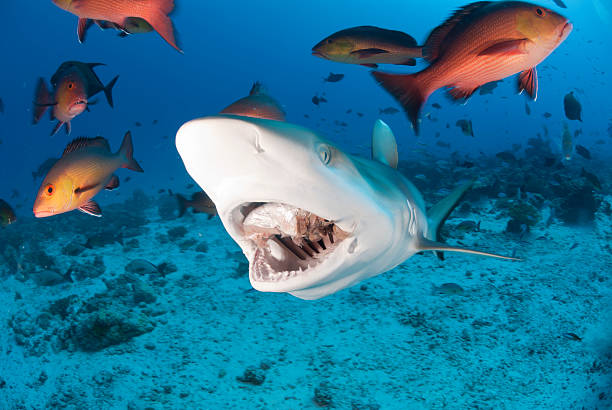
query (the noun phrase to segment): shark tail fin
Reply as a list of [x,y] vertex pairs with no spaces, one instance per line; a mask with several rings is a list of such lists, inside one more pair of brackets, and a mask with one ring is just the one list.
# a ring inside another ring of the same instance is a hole
[[[440,230],[447,218],[457,205],[464,195],[472,186],[475,180],[471,180],[454,189],[449,195],[431,207],[427,213],[428,217],[428,228],[426,238],[427,239],[435,242],[440,240]],[[445,259],[440,249],[436,254],[440,260]]]
[[457,247],[434,241],[430,240],[426,238],[422,237],[417,244],[417,249],[420,251],[433,251],[437,252],[448,251],[456,252],[465,253],[484,256],[516,261],[520,261],[521,259],[506,256],[465,248]]

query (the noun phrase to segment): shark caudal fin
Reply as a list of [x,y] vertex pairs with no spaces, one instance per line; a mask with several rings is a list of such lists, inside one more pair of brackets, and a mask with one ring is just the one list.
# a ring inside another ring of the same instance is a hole
[[521,260],[514,258],[490,253],[448,245],[440,242],[440,230],[446,220],[450,214],[458,204],[465,194],[474,184],[475,180],[471,180],[454,189],[449,195],[431,207],[427,213],[428,223],[428,228],[426,237],[421,237],[417,244],[418,251],[434,251],[440,260],[444,259],[443,251],[448,251],[466,253],[492,257],[511,260]]
[[396,139],[390,127],[382,120],[378,119],[375,123],[372,135],[372,158],[377,161],[387,165],[393,168],[397,168],[398,164],[398,153]]

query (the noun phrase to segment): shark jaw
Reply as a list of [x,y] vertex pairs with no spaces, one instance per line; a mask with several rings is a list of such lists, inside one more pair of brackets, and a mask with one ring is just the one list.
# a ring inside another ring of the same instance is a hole
[[286,292],[303,299],[318,299],[390,269],[414,253],[403,234],[409,232],[410,206],[404,193],[395,188],[398,184],[378,184],[376,178],[385,173],[400,174],[391,168],[377,162],[350,157],[314,133],[304,128],[283,122],[226,115],[193,120],[183,125],[177,134],[176,145],[188,172],[214,202],[226,230],[240,247],[249,261],[249,280],[256,290],[267,292]]

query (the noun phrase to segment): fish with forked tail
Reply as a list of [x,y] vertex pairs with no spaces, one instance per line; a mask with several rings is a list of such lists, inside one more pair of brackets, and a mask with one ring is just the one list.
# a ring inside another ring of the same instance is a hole
[[103,91],[110,106],[113,107],[112,90],[119,76],[115,76],[105,87],[93,70],[94,66],[105,65],[101,63],[84,63],[76,61],[69,61],[61,64],[51,78],[52,90],[48,89],[44,79],[39,78],[35,95],[33,114],[33,123],[37,124],[48,109],[52,108],[51,119],[57,119],[57,124],[50,135],[54,135],[65,123],[67,135],[71,130],[71,120],[86,110],[89,110],[88,106],[95,103],[88,100],[98,93]]
[[383,29],[375,26],[359,26],[339,31],[327,37],[313,47],[312,54],[322,58],[337,62],[361,65],[374,68],[379,64],[389,64],[415,66],[416,62],[415,58],[422,58],[422,47],[418,46],[416,40],[408,34],[399,31]]
[[186,212],[188,208],[192,208],[194,213],[205,213],[208,215],[208,219],[211,219],[218,214],[217,213],[216,206],[204,191],[200,191],[192,194],[191,199],[187,199],[183,196],[179,194],[175,194],[179,204],[179,217],[183,216]]
[[423,49],[424,58],[431,64],[424,70],[412,75],[393,74],[374,71],[373,75],[379,84],[389,92],[404,108],[417,135],[419,131],[419,116],[422,106],[434,91],[446,86],[452,98],[456,100],[469,98],[481,85],[519,73],[518,90],[527,92],[534,100],[537,96],[538,84],[536,66],[558,47],[574,28],[566,18],[551,10],[525,2],[511,1],[481,1],[464,6],[443,24],[432,31]]
[[78,138],[69,143],[61,157],[45,177],[37,194],[33,209],[34,215],[39,218],[60,214],[76,209],[94,216],[101,216],[101,209],[92,199],[101,189],[112,190],[119,186],[119,178],[113,174],[119,168],[126,168],[139,172],[143,170],[133,157],[133,147],[131,133],[127,132],[124,137],[120,150],[116,153],[111,153],[108,141],[103,137],[88,138]]
[[84,41],[86,31],[90,24],[90,20],[96,20],[102,28],[116,28],[127,33],[131,30],[141,29],[146,31],[147,27],[141,20],[147,23],[169,44],[178,51],[182,52],[177,43],[173,25],[169,15],[174,10],[174,0],[52,0],[55,5],[77,16],[78,20],[77,32],[79,43]]

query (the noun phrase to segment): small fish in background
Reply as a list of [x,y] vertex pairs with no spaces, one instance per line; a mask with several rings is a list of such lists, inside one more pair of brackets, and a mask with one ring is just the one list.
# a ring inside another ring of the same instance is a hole
[[32,176],[33,180],[35,180],[46,175],[53,166],[58,160],[58,158],[53,158],[53,157],[47,159],[40,164],[36,171],[32,172]]
[[133,147],[131,133],[127,132],[124,137],[121,147],[117,153],[112,154],[108,141],[103,137],[88,138],[82,137],[74,140],[68,144],[62,156],[45,177],[37,194],[33,209],[34,214],[37,218],[46,217],[63,213],[76,209],[88,214],[99,217],[102,215],[100,206],[91,199],[102,189],[111,190],[116,189],[119,185],[119,178],[113,173],[119,168],[126,168],[139,172],[144,172],[140,166],[133,157]]
[[562,136],[562,151],[564,159],[568,161],[572,159],[573,147],[573,138],[571,133],[568,127],[567,123],[564,123],[564,130]]
[[544,118],[548,118],[547,119],[552,117],[552,114],[548,112],[545,112],[543,115]]
[[583,167],[581,171],[581,175],[580,176],[587,179],[594,187],[600,190],[601,190],[602,186],[600,181],[598,177],[592,173],[591,173],[587,171]]
[[501,151],[503,152],[498,152],[496,155],[496,157],[502,160],[502,161],[510,163],[511,162],[516,162],[516,158],[512,152],[508,151]]
[[433,108],[440,109],[442,108],[440,104],[436,103],[433,103],[432,106]]
[[399,31],[383,29],[375,26],[358,26],[339,31],[327,37],[313,47],[312,54],[322,58],[341,63],[356,64],[373,68],[377,68],[379,64],[389,64],[415,66],[416,62],[415,58],[422,58],[422,47],[418,46],[416,40],[408,34]]
[[575,152],[584,158],[588,160],[591,160],[592,158],[590,151],[588,149],[581,145],[576,145],[575,148]]
[[183,196],[179,194],[175,194],[179,205],[179,217],[183,216],[189,208],[193,209],[192,213],[204,213],[208,214],[208,219],[211,219],[218,214],[217,213],[216,207],[212,200],[208,196],[204,191],[200,191],[192,194],[191,199],[187,199]]
[[153,119],[155,120],[152,120],[152,125],[154,125],[158,124],[158,120],[157,119]]
[[564,96],[564,108],[565,114],[567,119],[572,120],[577,120],[582,122],[581,114],[582,110],[581,104],[577,99],[572,91]]
[[528,104],[529,103],[525,103],[525,111],[527,115],[531,115],[531,110]]
[[2,199],[0,199],[0,226],[4,227],[16,222],[17,218],[15,213],[11,206],[5,201]]
[[4,103],[1,97],[0,99],[0,113],[4,114],[5,110],[4,107]]
[[480,220],[477,224],[475,221],[471,220],[465,220],[455,226],[455,230],[462,232],[480,232]]
[[472,122],[471,120],[461,119],[456,122],[456,126],[459,127],[464,135],[474,137]]
[[[318,106],[322,103],[327,103],[328,101],[324,98],[326,97],[320,96],[320,97],[315,95],[315,96],[312,97],[312,100],[311,100],[314,105]],[[360,114],[358,113],[357,113],[358,115]]]
[[399,112],[399,110],[393,107],[388,107],[383,109],[379,108],[379,114],[393,115]]
[[142,123],[138,121],[137,121],[133,124],[137,127],[141,127],[142,125]]
[[337,74],[330,72],[328,76],[322,80],[325,82],[328,82],[333,83],[341,81],[344,77],[346,75],[338,73],[339,74]]
[[443,24],[432,31],[423,49],[423,55],[430,65],[422,71],[410,75],[386,73],[378,71],[371,72],[376,81],[402,105],[417,135],[419,134],[419,118],[422,107],[432,93],[438,89],[448,86],[451,97],[456,100],[466,100],[481,86],[492,81],[497,81],[519,72],[517,91],[525,92],[533,99],[537,99],[538,85],[536,67],[565,40],[574,27],[566,18],[551,10],[524,2],[504,1],[488,2],[482,1],[470,4],[460,9]]
[[499,80],[497,81],[492,81],[482,85],[479,89],[479,94],[481,95],[485,95],[492,94],[494,89],[498,88],[498,84],[503,82],[503,80]]
[[225,114],[231,114],[249,117],[275,120],[280,121],[285,121],[286,115],[280,104],[275,99],[268,95],[264,86],[259,82],[255,82],[250,91],[249,95],[238,100],[222,110],[220,113]]
[[562,8],[567,8],[567,7],[563,1],[561,0],[553,0],[556,5]]
[[582,135],[582,129],[578,129],[574,131],[574,138],[578,137],[578,136]]
[[439,286],[432,285],[432,289],[431,294],[434,295],[463,295],[465,291],[461,286],[455,283],[445,283]]
[[48,89],[44,79],[39,78],[35,95],[33,114],[33,124],[37,124],[48,109],[51,108],[51,120],[57,119],[58,121],[51,134],[56,134],[62,126],[66,124],[66,133],[69,134],[71,130],[71,120],[86,110],[89,110],[88,106],[96,103],[88,100],[100,92],[104,92],[109,105],[113,108],[112,89],[119,76],[115,76],[105,87],[93,70],[94,66],[105,65],[101,63],[84,63],[76,61],[69,61],[61,64],[51,78],[52,92]]
[[360,118],[364,116],[364,114],[360,112],[358,112],[356,113],[359,118],[360,116]]
[[149,25],[169,44],[178,51],[183,52],[177,45],[173,24],[168,15],[174,10],[174,0],[151,0],[144,2],[140,0],[125,0],[119,1],[97,0],[51,0],[55,5],[77,16],[78,20],[77,33],[79,42],[84,42],[85,34],[90,24],[89,20],[97,20],[98,25],[102,28],[115,28],[128,33],[146,31]]

